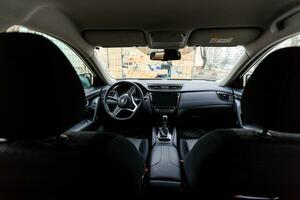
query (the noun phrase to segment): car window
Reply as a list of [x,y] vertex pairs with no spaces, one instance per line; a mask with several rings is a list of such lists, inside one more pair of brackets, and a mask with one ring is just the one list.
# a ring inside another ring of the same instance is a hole
[[247,72],[243,77],[243,81],[244,85],[245,86],[247,82],[257,67],[265,57],[269,55],[271,53],[279,49],[285,48],[287,47],[291,47],[300,46],[300,34],[297,34],[281,42],[274,47],[265,55],[254,64]]
[[36,34],[40,35],[48,39],[54,43],[65,55],[72,65],[76,71],[78,75],[85,90],[92,88],[93,79],[93,75],[91,71],[88,67],[86,63],[74,52],[75,51],[61,41],[55,38],[43,33],[29,29],[25,27],[21,26],[13,26],[6,31],[9,32],[22,32]]

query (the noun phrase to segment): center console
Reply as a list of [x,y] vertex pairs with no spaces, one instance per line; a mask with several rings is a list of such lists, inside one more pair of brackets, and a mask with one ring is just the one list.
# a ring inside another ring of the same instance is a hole
[[150,155],[149,165],[150,169],[149,178],[149,183],[150,189],[154,190],[158,190],[160,194],[172,192],[173,195],[175,191],[181,191],[182,187],[181,172],[181,168],[179,155],[177,147],[177,135],[176,128],[171,126],[169,122],[176,113],[180,99],[180,93],[176,92],[168,92],[156,91],[150,93],[150,97],[151,105],[153,113],[157,116],[159,121],[156,126],[152,128],[152,151]]
[[149,184],[150,188],[155,189],[164,190],[181,191],[181,178],[180,161],[178,152],[177,147],[177,135],[176,128],[168,127],[168,116],[163,114],[162,119],[162,127],[153,127],[152,134],[152,144],[153,148],[150,157],[150,167]]

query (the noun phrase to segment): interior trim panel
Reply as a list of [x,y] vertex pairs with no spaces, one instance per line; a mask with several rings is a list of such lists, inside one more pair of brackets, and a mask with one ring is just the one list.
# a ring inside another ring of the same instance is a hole
[[231,107],[233,103],[231,102],[233,101],[225,101],[221,100],[217,94],[217,92],[212,92],[195,92],[183,93],[181,96],[181,97],[178,109],[195,108],[211,106],[219,106],[221,105],[225,107]]

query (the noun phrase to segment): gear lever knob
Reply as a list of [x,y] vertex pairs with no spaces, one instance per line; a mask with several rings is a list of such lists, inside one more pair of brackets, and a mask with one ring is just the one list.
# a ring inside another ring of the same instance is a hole
[[167,115],[163,115],[162,118],[162,119],[164,126],[166,126],[168,122],[168,116]]

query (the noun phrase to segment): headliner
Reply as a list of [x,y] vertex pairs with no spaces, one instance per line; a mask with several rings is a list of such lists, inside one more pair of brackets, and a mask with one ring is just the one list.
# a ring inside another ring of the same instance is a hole
[[300,0],[75,0],[28,0],[24,1],[16,0],[0,0],[0,27],[3,31],[10,26],[17,24],[28,26],[55,36],[87,51],[94,46],[87,43],[82,36],[84,31],[102,29],[102,30],[127,29],[135,29],[144,31],[148,45],[150,44],[149,39],[149,32],[156,31],[180,31],[186,33],[187,37],[194,30],[201,28],[220,28],[249,27],[258,28],[263,32],[269,29],[272,22],[283,13],[293,7],[300,5]]
[[273,19],[276,14],[289,7],[294,0],[175,0],[86,0],[80,0],[76,1],[72,0],[28,0],[24,1],[14,0],[1,0],[0,5],[1,19],[9,19],[27,16],[35,9],[40,6],[49,5],[53,5],[59,8],[71,18],[80,30],[91,29],[109,29],[130,28],[146,30],[190,30],[200,28],[223,27],[259,27],[265,29]]

